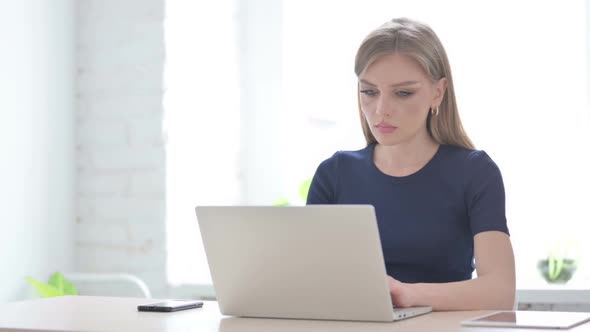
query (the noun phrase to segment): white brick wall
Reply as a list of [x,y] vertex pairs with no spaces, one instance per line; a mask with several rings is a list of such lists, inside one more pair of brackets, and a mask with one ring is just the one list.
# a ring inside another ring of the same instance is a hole
[[81,272],[123,272],[135,274],[146,281],[154,296],[165,296],[167,292],[165,273],[166,268],[165,241],[165,166],[164,139],[162,135],[164,44],[163,36],[164,0],[79,0],[77,15],[78,32],[77,41],[77,169],[78,180],[77,191],[76,269]]

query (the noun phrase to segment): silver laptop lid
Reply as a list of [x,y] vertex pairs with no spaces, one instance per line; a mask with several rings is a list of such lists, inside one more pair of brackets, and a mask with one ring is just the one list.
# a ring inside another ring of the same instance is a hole
[[223,206],[197,207],[196,212],[218,302],[222,313],[226,315],[258,317],[383,321],[393,321],[393,313],[374,209],[371,205],[311,205],[313,206],[285,207]]

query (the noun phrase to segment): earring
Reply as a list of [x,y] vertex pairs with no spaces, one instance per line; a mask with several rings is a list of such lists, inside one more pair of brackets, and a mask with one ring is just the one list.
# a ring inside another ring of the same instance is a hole
[[430,110],[432,115],[434,116],[438,116],[439,114],[439,108],[438,106],[435,108],[431,107]]

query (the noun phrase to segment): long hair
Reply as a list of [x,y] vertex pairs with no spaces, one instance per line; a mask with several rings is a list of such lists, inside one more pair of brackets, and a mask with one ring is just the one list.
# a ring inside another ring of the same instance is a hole
[[[419,63],[423,69],[434,82],[446,77],[447,83],[446,90],[439,108],[439,114],[434,117],[430,111],[427,120],[427,131],[438,144],[445,144],[474,149],[474,145],[463,128],[458,112],[450,66],[446,53],[439,39],[430,27],[422,23],[405,18],[398,18],[387,22],[370,33],[363,41],[357,52],[355,60],[355,72],[358,78],[369,65],[381,56],[398,52],[410,57]],[[359,96],[359,111],[362,128],[367,144],[377,143],[371,132],[360,105],[360,92]]]

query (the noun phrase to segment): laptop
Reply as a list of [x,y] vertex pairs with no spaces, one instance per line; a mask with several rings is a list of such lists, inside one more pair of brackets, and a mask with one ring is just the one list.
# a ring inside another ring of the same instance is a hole
[[431,312],[432,307],[394,308],[391,301],[374,208],[370,205],[311,205],[307,206],[197,206],[196,212],[202,238],[220,311],[224,315],[248,317],[389,322]]

